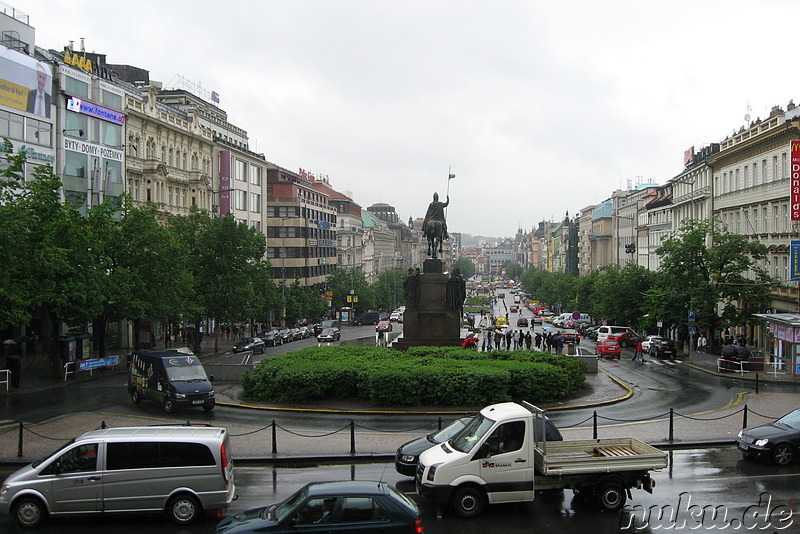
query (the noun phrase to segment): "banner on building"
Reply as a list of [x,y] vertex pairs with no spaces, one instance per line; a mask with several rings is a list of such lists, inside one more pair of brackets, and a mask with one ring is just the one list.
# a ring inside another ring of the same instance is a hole
[[790,145],[791,149],[791,170],[790,191],[791,221],[800,221],[800,140],[792,140]]
[[796,240],[791,241],[790,254],[790,265],[791,271],[790,276],[790,280],[795,281],[800,280],[800,241]]

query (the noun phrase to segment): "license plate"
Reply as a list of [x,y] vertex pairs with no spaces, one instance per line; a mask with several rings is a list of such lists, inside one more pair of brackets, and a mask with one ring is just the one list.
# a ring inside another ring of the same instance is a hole
[[191,402],[193,403],[191,404],[195,405],[199,405],[204,403],[204,401],[202,400],[195,400]]
[[738,448],[742,450],[748,450],[748,445],[747,445],[743,443],[739,442],[738,444]]

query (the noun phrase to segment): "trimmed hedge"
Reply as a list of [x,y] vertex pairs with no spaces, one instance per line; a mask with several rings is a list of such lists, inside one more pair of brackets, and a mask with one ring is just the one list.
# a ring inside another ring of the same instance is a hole
[[243,394],[246,399],[279,402],[306,402],[329,398],[362,398],[375,405],[390,406],[415,405],[483,405],[511,400],[528,400],[532,402],[549,402],[571,395],[583,387],[586,364],[582,360],[568,356],[526,351],[504,351],[482,352],[455,347],[413,347],[404,352],[395,349],[351,346],[313,347],[263,360],[251,371],[245,372],[242,379]]

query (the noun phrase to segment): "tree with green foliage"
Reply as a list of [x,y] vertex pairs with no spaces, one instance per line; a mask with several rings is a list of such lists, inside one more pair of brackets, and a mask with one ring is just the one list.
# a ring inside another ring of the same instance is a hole
[[460,257],[454,262],[453,267],[454,269],[458,268],[465,279],[468,279],[474,276],[476,272],[476,267],[474,263],[470,258],[464,257]]
[[715,338],[716,329],[752,324],[752,313],[758,313],[768,305],[770,289],[781,285],[781,281],[770,276],[760,264],[767,256],[767,246],[732,232],[717,218],[702,221],[684,220],[677,232],[665,240],[656,252],[661,258],[661,276],[650,294],[649,303],[651,314],[668,322],[678,324],[685,333],[690,309],[696,313],[696,325],[702,331],[707,332],[710,340]]
[[[374,289],[367,283],[363,270],[359,268],[346,268],[338,266],[328,275],[326,283],[327,289],[333,293],[332,306],[334,310],[344,307],[350,307],[355,309],[356,313],[365,311],[375,307]],[[347,296],[358,296],[358,302],[348,301]]]
[[614,265],[602,267],[594,278],[592,288],[591,304],[588,312],[597,320],[604,319],[610,324],[629,325],[641,327],[643,318],[646,314],[646,296],[653,286],[655,273],[643,267],[633,264],[627,264],[622,270]]
[[506,277],[510,279],[516,279],[520,277],[523,273],[523,269],[521,265],[517,262],[511,261],[506,261],[501,265],[506,271]]
[[398,307],[404,297],[403,282],[406,276],[406,272],[396,269],[381,273],[377,282],[373,285],[376,307],[387,310],[392,310]]

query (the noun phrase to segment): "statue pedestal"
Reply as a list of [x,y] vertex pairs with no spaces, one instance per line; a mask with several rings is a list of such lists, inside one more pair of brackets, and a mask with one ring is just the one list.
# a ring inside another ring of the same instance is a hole
[[423,265],[424,272],[420,274],[419,302],[416,310],[405,310],[403,320],[403,336],[391,345],[395,348],[403,349],[413,346],[460,346],[463,340],[460,335],[462,320],[460,312],[446,309],[446,285],[449,277],[442,273],[442,262],[438,259],[426,259]]

